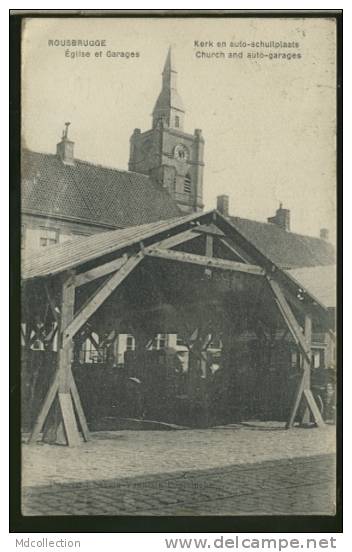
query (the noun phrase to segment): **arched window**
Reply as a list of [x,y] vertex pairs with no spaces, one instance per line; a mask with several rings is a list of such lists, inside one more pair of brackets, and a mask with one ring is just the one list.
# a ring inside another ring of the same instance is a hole
[[184,193],[190,194],[191,192],[191,178],[189,174],[188,172],[184,179]]

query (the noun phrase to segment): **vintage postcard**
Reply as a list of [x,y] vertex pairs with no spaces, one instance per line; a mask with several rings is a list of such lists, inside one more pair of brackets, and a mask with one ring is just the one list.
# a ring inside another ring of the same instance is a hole
[[38,17],[29,15],[22,20],[21,253],[22,312],[21,324],[22,510],[23,516],[334,516],[336,512],[336,416],[338,367],[336,351],[336,229],[337,37],[335,16],[257,17],[249,14],[224,17],[140,17],[125,17]]

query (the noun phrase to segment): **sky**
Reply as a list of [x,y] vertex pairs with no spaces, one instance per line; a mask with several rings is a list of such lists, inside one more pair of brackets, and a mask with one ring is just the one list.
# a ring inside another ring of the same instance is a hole
[[[82,19],[26,19],[22,47],[22,145],[36,151],[54,153],[66,120],[71,122],[69,136],[75,143],[75,157],[103,165],[128,170],[129,139],[135,127],[147,130],[151,127],[151,114],[161,87],[161,73],[169,45],[173,48],[178,77],[178,89],[186,109],[184,130],[192,134],[195,128],[202,128],[205,143],[204,196],[205,209],[215,208],[217,194],[230,195],[230,211],[232,215],[264,221],[274,214],[280,202],[291,211],[291,231],[318,236],[320,228],[327,227],[334,240],[336,220],[336,129],[335,104],[336,100],[335,23],[334,19],[257,19],[253,18],[199,19],[135,19]],[[56,39],[106,40],[106,45],[101,47],[50,47],[48,41]],[[300,58],[247,58],[248,53],[300,54]],[[260,41],[294,43],[299,46],[267,48],[258,45]],[[139,52],[139,57],[106,56],[108,52]],[[66,57],[67,52],[90,51],[90,57]],[[224,52],[225,57],[198,57],[200,52],[211,54]],[[228,52],[242,54],[242,58],[228,56]],[[210,41],[211,45],[201,46],[201,41]],[[258,43],[251,47],[247,44],[252,41]],[[101,58],[94,55],[101,50]]]

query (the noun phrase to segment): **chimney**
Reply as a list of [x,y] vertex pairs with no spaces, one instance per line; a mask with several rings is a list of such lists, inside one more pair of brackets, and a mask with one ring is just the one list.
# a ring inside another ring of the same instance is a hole
[[290,231],[290,210],[288,209],[284,209],[282,205],[282,203],[280,203],[279,209],[276,210],[276,215],[267,219],[268,222],[271,223],[275,224],[281,228],[286,231]]
[[223,195],[221,195],[217,196],[217,210],[222,214],[225,216],[229,216],[229,196],[225,194]]
[[320,239],[327,241],[329,240],[329,230],[327,228],[323,228],[321,229],[320,230]]
[[68,128],[71,122],[65,122],[65,128],[63,131],[61,141],[57,145],[56,153],[60,160],[64,163],[70,165],[74,165],[74,143],[68,139]]

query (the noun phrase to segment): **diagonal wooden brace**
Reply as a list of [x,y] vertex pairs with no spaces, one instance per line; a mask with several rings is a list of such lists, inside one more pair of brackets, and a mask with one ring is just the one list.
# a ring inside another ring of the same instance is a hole
[[138,253],[138,254],[130,258],[105,282],[100,286],[93,296],[88,299],[86,303],[73,317],[64,328],[63,335],[63,343],[64,345],[71,340],[87,321],[113,292],[126,278],[143,259],[143,253]]
[[285,428],[292,428],[296,418],[300,404],[303,402],[305,407],[308,408],[316,425],[323,426],[324,422],[321,415],[310,388],[311,349],[311,318],[309,313],[306,313],[305,320],[305,334],[302,333],[302,330],[295,317],[283,293],[279,284],[267,276],[267,280],[273,293],[278,308],[295,342],[302,354],[303,358],[303,368],[300,381],[297,388],[289,418]]

